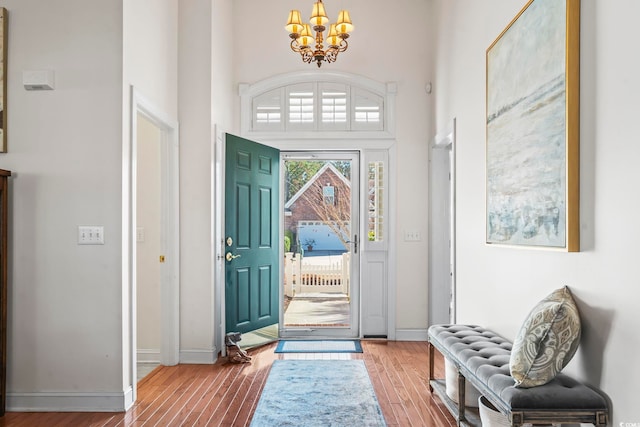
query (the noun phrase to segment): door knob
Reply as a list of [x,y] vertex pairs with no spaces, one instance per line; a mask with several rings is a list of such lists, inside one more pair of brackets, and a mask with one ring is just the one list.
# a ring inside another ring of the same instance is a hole
[[242,255],[234,255],[230,252],[227,252],[225,257],[227,261],[231,261],[236,258],[240,257]]

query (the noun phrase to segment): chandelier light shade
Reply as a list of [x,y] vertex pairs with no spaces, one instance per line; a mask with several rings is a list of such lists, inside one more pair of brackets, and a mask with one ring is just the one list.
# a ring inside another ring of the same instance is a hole
[[[340,10],[336,23],[329,26],[329,30],[325,39],[323,34],[329,21],[324,5],[323,0],[318,0],[314,3],[309,25],[302,22],[300,11],[296,10],[291,10],[285,27],[291,39],[291,49],[301,55],[303,62],[307,63],[316,62],[319,68],[323,62],[335,62],[339,53],[347,50],[349,34],[354,28],[348,10]],[[327,44],[326,50],[323,43]]]

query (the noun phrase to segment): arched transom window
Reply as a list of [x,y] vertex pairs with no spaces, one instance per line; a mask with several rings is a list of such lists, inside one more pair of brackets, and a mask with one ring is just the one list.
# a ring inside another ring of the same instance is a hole
[[244,135],[258,135],[275,138],[295,135],[299,137],[307,136],[317,138],[321,132],[324,138],[345,138],[361,136],[375,138],[393,136],[393,111],[396,88],[395,84],[387,83],[380,83],[355,75],[334,72],[330,73],[312,72],[277,76],[252,85],[240,84],[240,92],[242,103],[242,130]]

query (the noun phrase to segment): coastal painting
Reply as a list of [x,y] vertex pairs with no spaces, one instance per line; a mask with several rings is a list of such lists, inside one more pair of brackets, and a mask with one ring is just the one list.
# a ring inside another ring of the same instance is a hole
[[6,81],[7,69],[7,10],[4,8],[0,8],[0,152],[6,152],[7,147],[6,126],[6,99],[7,85]]
[[579,251],[579,170],[579,114],[577,110],[579,106],[579,43],[575,27],[579,22],[579,0],[531,0],[487,50],[486,186],[486,243],[560,249],[571,251]]

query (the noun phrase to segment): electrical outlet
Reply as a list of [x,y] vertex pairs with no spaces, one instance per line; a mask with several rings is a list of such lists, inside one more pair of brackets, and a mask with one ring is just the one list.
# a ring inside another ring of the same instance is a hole
[[104,226],[78,226],[78,245],[104,245]]

